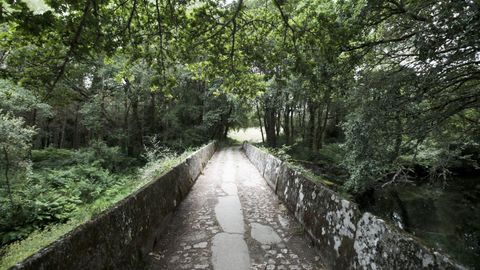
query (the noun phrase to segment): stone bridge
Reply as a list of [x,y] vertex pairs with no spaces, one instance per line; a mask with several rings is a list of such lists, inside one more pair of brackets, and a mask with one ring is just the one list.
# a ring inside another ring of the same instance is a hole
[[18,265],[14,269],[208,269],[216,270],[279,269],[463,269],[448,258],[424,246],[420,242],[369,213],[361,213],[357,206],[325,187],[308,179],[293,168],[270,155],[248,144],[216,150],[213,142],[195,153],[184,162],[89,222]]
[[149,269],[223,269],[227,270],[254,269],[322,269],[319,257],[309,240],[304,238],[301,225],[290,215],[285,207],[276,197],[259,172],[238,147],[223,149],[215,153],[189,194],[179,207],[163,238],[151,254]]

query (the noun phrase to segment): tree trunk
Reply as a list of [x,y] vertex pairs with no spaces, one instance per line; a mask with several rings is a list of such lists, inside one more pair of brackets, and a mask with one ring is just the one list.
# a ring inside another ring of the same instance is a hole
[[63,148],[64,147],[65,137],[67,121],[67,114],[65,111],[62,123],[61,131],[59,141],[59,145],[58,143],[59,148]]
[[147,117],[146,117],[148,122],[147,124],[149,128],[149,134],[155,134],[156,126],[156,98],[155,93],[151,92],[150,95],[150,102],[148,110]]
[[50,119],[47,119],[45,123],[46,124],[43,130],[42,135],[42,139],[41,148],[43,149],[48,147],[49,143],[50,125]]
[[275,113],[275,127],[276,137],[278,138],[280,134],[281,126],[281,112],[277,112],[279,113]]
[[262,124],[262,120],[258,104],[258,102],[255,102],[256,106],[258,121],[259,121],[261,136],[263,145],[265,142],[263,130]]
[[305,123],[306,119],[306,104],[307,103],[303,102],[302,107],[301,119],[300,124],[302,132],[302,140],[305,141],[307,140],[306,135],[306,127]]
[[322,123],[323,117],[322,119],[323,111],[323,105],[318,108],[316,112],[317,115],[316,115],[314,131],[314,135],[312,139],[312,145],[311,149],[315,151],[316,151],[320,148],[318,148],[319,144]]
[[290,112],[290,139],[291,141],[290,140],[291,144],[294,140],[295,129],[294,124],[294,109],[292,108]]
[[307,144],[312,150],[314,145],[315,129],[315,123],[316,109],[317,109],[313,102],[310,101],[308,104],[309,118],[308,129],[306,139]]
[[75,112],[74,129],[72,143],[72,148],[77,149],[79,146],[79,122],[78,118],[79,118],[78,112],[80,108],[78,107],[80,107],[77,103],[76,107]]
[[268,103],[268,101],[266,101],[265,111],[264,118],[265,129],[266,133],[266,137],[267,145],[270,147],[276,147],[277,143],[276,131],[275,128],[276,123],[275,110]]
[[283,129],[287,145],[291,143],[291,139],[290,122],[290,110],[289,106],[287,106],[285,107],[284,116],[284,122]]
[[124,101],[124,110],[123,129],[124,133],[125,131],[124,138],[124,152],[128,155],[132,154],[131,153],[130,144],[130,136],[129,119],[129,115],[130,107],[128,101],[128,96],[127,94],[128,90],[126,86],[125,88],[125,96],[126,94]]
[[132,105],[132,114],[134,123],[136,128],[134,138],[133,137],[134,143],[133,154],[137,156],[140,152],[143,145],[143,128],[140,117],[139,118],[138,105],[138,98],[137,96],[133,98]]
[[233,110],[233,105],[230,105],[230,107],[223,124],[224,128],[223,137],[220,139],[226,139],[228,134],[230,124],[229,121],[231,115]]
[[390,194],[394,201],[397,205],[399,209],[401,218],[402,225],[404,226],[403,229],[408,232],[411,232],[410,227],[410,220],[408,212],[406,208],[397,191],[396,190],[392,190],[391,189]]
[[330,102],[328,99],[325,105],[325,111],[323,114],[319,114],[318,124],[318,128],[317,141],[316,150],[320,149],[322,148],[324,144],[326,131],[330,109]]
[[331,102],[329,101],[328,100],[326,107],[326,108],[323,125],[322,126],[321,135],[320,133],[319,149],[321,149],[325,143],[325,138],[328,121],[329,116],[330,112],[330,106]]
[[400,115],[400,111],[396,113],[395,122],[395,135],[394,133],[395,139],[394,148],[390,155],[390,162],[394,162],[396,158],[400,155],[401,146],[402,142],[402,124]]

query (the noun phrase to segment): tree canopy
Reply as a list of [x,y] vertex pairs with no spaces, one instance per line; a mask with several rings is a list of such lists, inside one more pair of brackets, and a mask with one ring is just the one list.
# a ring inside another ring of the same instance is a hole
[[422,146],[448,147],[448,144],[478,142],[480,12],[478,1],[427,1],[305,0],[299,1],[263,0],[215,1],[137,0],[132,1],[102,0],[66,1],[3,1],[0,7],[1,36],[0,67],[4,111],[10,106],[30,125],[38,128],[33,147],[79,147],[94,139],[101,139],[123,147],[128,154],[140,154],[145,137],[160,134],[167,141],[179,144],[203,141],[208,138],[224,138],[230,128],[249,125],[259,117],[268,146],[278,147],[281,132],[289,145],[299,139],[314,150],[321,148],[331,132],[343,133],[348,154],[345,163],[351,175],[346,187],[359,192],[366,188],[402,156],[416,154]]
[[345,170],[347,176],[340,184],[342,189],[358,197],[379,186],[407,179],[413,167],[422,164],[432,178],[445,180],[452,168],[452,160],[476,165],[474,149],[480,142],[480,2],[476,0],[258,0],[219,1],[215,0],[65,0],[25,1],[3,0],[0,5],[0,147],[4,177],[1,188],[10,190],[12,181],[28,181],[32,149],[66,148],[77,149],[101,142],[126,156],[139,157],[145,152],[145,146],[153,137],[164,146],[179,151],[212,139],[225,139],[231,129],[259,125],[265,145],[274,148],[300,148],[316,157],[333,144],[341,145],[329,154]]

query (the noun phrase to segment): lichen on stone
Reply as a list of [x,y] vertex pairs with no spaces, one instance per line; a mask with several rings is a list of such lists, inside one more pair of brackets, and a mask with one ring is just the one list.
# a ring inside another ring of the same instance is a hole
[[377,267],[376,262],[378,243],[381,235],[385,232],[386,228],[383,220],[378,219],[374,216],[368,212],[363,214],[363,215],[358,223],[354,245],[354,249],[356,253],[357,262],[360,269],[376,269]]

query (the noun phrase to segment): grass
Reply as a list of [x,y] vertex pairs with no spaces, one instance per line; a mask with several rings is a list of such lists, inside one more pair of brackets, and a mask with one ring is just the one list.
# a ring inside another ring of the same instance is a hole
[[37,230],[32,233],[25,239],[13,243],[4,247],[0,250],[0,269],[7,269],[24,260],[35,253],[51,244],[77,227],[85,223],[112,206],[132,193],[150,182],[155,180],[172,168],[179,164],[195,151],[195,149],[189,149],[182,154],[177,156],[172,155],[159,160],[147,163],[143,168],[139,170],[138,175],[133,175],[128,177],[121,183],[105,193],[105,195],[91,203],[79,209],[71,219],[67,223],[50,225],[41,230]]
[[[57,224],[49,226],[42,230],[35,231],[29,235],[26,239],[12,243],[3,249],[4,255],[0,262],[0,269],[7,269],[22,261],[35,253],[41,249],[49,245],[78,226],[86,222],[92,218],[88,215],[83,216],[79,213],[78,217],[75,217],[65,224]],[[87,213],[82,211],[82,215]]]

